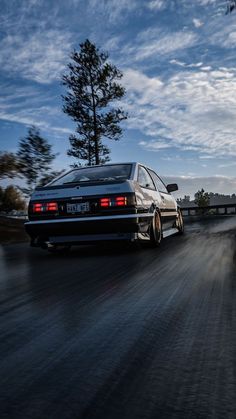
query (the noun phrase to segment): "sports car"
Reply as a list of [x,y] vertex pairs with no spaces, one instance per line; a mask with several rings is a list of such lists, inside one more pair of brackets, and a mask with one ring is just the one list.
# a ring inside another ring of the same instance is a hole
[[77,168],[62,175],[45,186],[36,188],[30,199],[28,211],[29,221],[25,223],[25,228],[31,239],[31,245],[46,248],[50,250],[79,244],[115,241],[147,241],[153,246],[158,246],[165,235],[170,231],[183,234],[184,226],[181,210],[171,192],[178,190],[177,184],[171,184],[165,185],[155,171],[143,164],[133,162],[131,163],[117,163]]

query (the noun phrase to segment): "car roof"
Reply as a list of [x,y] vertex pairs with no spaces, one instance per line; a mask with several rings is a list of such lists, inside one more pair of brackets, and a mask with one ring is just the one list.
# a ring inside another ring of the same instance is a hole
[[138,162],[134,162],[135,161],[131,162],[111,162],[104,164],[95,165],[89,166],[84,166],[72,168],[72,170],[82,169],[87,168],[101,167],[115,165],[141,165],[146,167],[149,168],[146,164]]
[[136,164],[140,164],[136,162],[108,162],[110,163],[95,165],[87,166],[83,166],[77,167],[74,169],[86,168],[101,167],[112,165],[116,165],[129,164],[131,165]]

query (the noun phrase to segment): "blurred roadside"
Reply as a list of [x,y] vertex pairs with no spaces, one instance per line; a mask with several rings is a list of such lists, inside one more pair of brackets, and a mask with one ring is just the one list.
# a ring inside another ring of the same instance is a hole
[[25,232],[24,228],[25,216],[20,216],[16,218],[16,216],[10,216],[0,215],[0,244],[8,244],[12,243],[25,242],[29,241],[29,238]]

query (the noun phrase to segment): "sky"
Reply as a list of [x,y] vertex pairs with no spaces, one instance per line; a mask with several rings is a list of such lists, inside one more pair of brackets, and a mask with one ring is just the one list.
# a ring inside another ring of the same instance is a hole
[[75,132],[75,124],[62,110],[62,96],[66,92],[61,80],[73,50],[79,50],[79,44],[88,39],[109,54],[109,61],[115,64],[123,73],[122,83],[126,89],[126,94],[120,104],[129,115],[128,120],[122,123],[123,137],[119,142],[105,141],[111,150],[112,162],[139,161],[151,167],[168,182],[176,180],[180,187],[179,196],[192,195],[201,187],[208,191],[230,194],[236,193],[236,12],[225,16],[226,0],[122,0],[10,0],[0,0],[0,150],[16,152],[19,139],[25,136],[30,125],[36,125],[58,154],[53,169],[67,169],[75,160],[66,156],[69,145],[69,135]]

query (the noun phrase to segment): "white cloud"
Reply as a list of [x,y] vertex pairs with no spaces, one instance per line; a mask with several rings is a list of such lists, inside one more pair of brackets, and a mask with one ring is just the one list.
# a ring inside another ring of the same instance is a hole
[[123,20],[129,13],[138,9],[139,7],[139,0],[118,0],[120,1],[114,0],[89,0],[89,10],[95,15],[105,16],[108,21],[113,24],[120,20]]
[[236,161],[232,161],[234,162],[229,162],[222,164],[221,164],[217,167],[222,168],[226,168],[230,167],[234,166],[232,167],[236,166]]
[[165,1],[163,0],[151,0],[151,1],[147,3],[147,7],[151,10],[153,11],[157,11],[163,9],[166,5]]
[[67,62],[69,54],[71,50],[71,44],[70,35],[61,32],[57,30],[49,30],[49,31],[33,33],[27,37],[22,34],[18,35],[7,35],[0,43],[0,68],[9,74],[7,75],[18,76],[41,83],[47,84],[59,78],[64,69]]
[[197,28],[201,28],[199,27],[203,26],[204,23],[199,19],[195,18],[193,18],[193,23],[196,29]]
[[194,63],[187,64],[178,60],[174,59],[172,59],[171,61],[170,59],[170,64],[174,64],[182,67],[191,68],[197,68],[202,66],[203,64],[202,62]]
[[139,145],[148,150],[155,151],[153,150],[157,151],[163,149],[165,149],[171,147],[171,145],[165,142],[161,141],[143,141],[143,140],[139,142]]
[[142,73],[136,70],[131,69],[127,69],[124,74],[124,75],[123,81],[127,88],[131,89],[131,92],[140,93],[142,94],[142,98],[145,94],[145,91],[153,90],[153,92],[158,89],[162,88],[163,83],[159,78],[155,77],[149,77]]
[[174,52],[189,48],[195,45],[197,41],[197,37],[194,33],[190,32],[170,32],[163,35],[160,31],[158,31],[151,29],[140,34],[135,46],[129,46],[127,52],[127,56],[133,55],[135,61],[140,61],[145,60],[152,56],[157,55],[167,55]]
[[119,44],[121,40],[121,37],[119,36],[112,36],[114,37],[109,37],[109,38],[103,45],[102,49],[105,51],[114,52],[114,50],[118,50],[119,48]]
[[48,111],[50,111],[50,108],[44,108],[40,109],[35,109],[31,111],[31,115],[26,112],[21,112],[9,113],[5,111],[0,111],[0,120],[11,122],[14,122],[29,126],[33,125],[48,132],[57,132],[55,133],[66,135],[74,133],[74,131],[67,128],[60,127],[58,126],[54,126],[51,124],[47,122],[42,118],[42,119],[39,118],[39,114],[44,111],[48,116]]
[[236,21],[230,16],[225,16],[223,13],[222,15],[213,19],[209,21],[208,25],[205,26],[204,31],[204,35],[207,39],[208,45],[212,46],[218,46],[225,49],[227,51],[235,48],[236,34]]
[[208,71],[212,70],[212,67],[210,66],[205,66],[200,68],[202,69],[200,70],[204,71]]
[[236,143],[235,139],[236,125],[236,74],[230,69],[205,72],[198,70],[177,73],[164,82],[157,78],[150,78],[138,71],[130,70],[125,73],[124,81],[129,94],[125,105],[131,116],[127,123],[129,127],[138,129],[144,134],[151,137],[150,142],[140,145],[154,151],[158,150],[158,143],[161,142],[183,150],[189,150],[217,156],[224,155],[236,156]]
[[209,159],[213,159],[216,157],[213,155],[203,155],[199,156],[199,158],[204,160],[207,159],[208,160]]
[[34,125],[49,132],[54,132],[60,134],[72,134],[71,130],[62,126],[62,121],[64,116],[59,106],[53,106],[51,102],[52,98],[51,94],[41,93],[38,88],[30,87],[20,87],[5,85],[1,85],[0,112],[0,120],[5,121],[19,123],[25,125]]
[[197,1],[200,5],[205,6],[209,4],[213,4],[217,3],[218,0],[197,0]]

